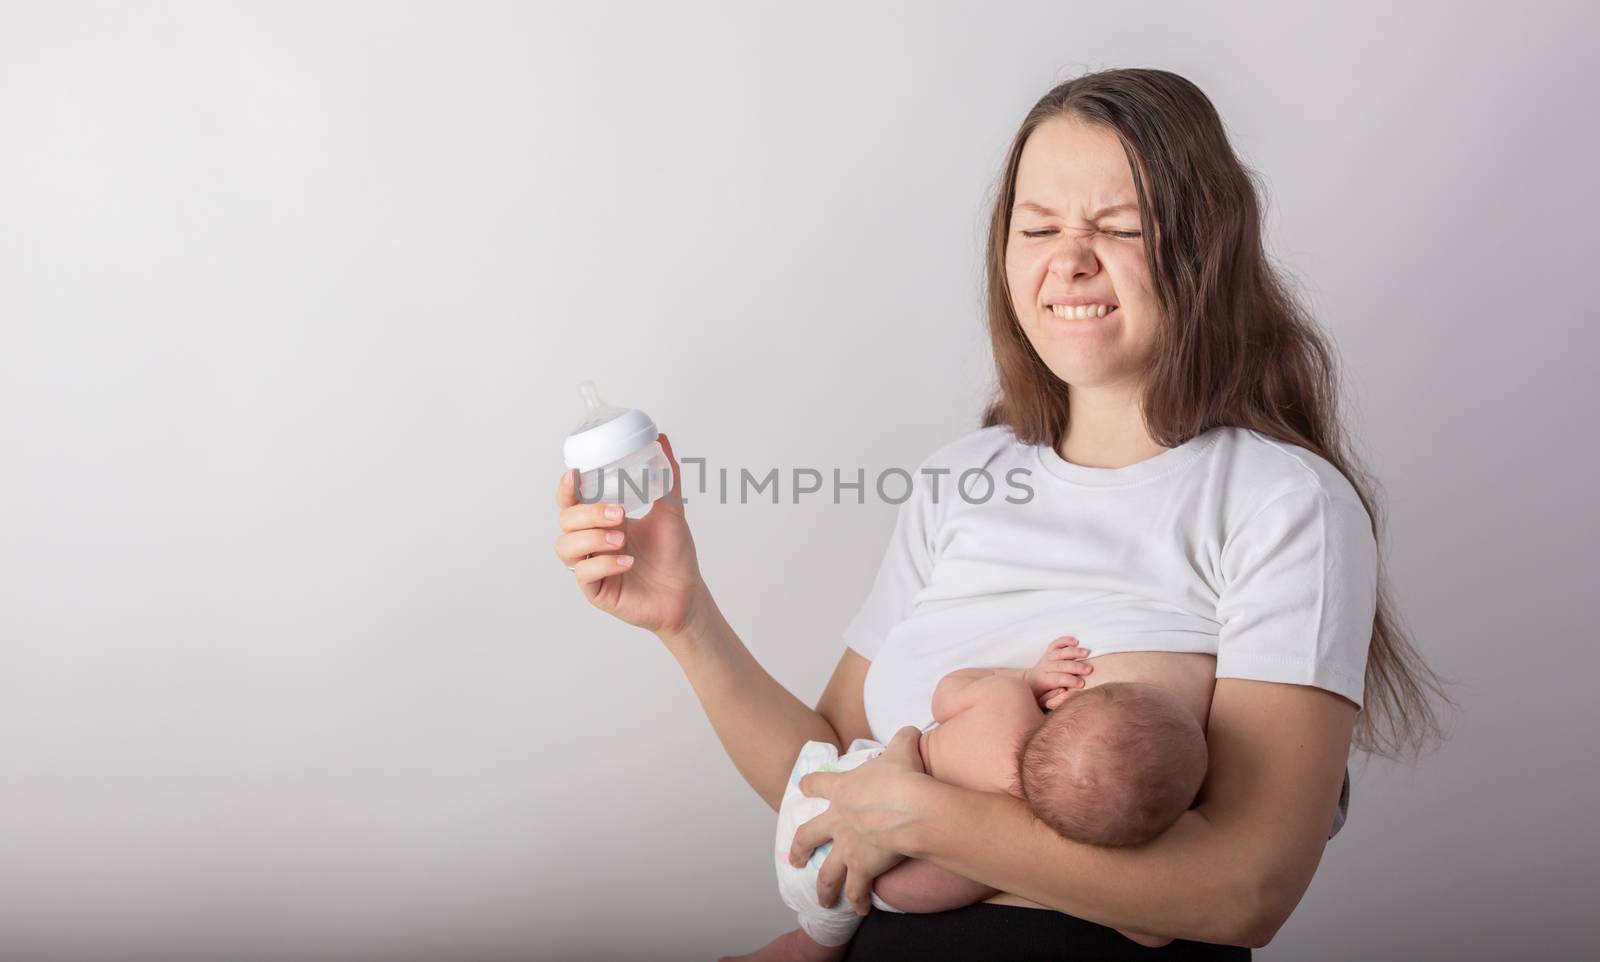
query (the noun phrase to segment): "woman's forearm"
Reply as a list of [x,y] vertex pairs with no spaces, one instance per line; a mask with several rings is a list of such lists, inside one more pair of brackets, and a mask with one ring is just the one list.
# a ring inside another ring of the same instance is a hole
[[823,716],[790,693],[757,662],[718,609],[708,591],[702,589],[688,624],[681,630],[659,635],[685,672],[723,746],[739,772],[773,810],[778,810],[795,758],[803,744],[810,740],[840,742],[838,734]]
[[902,841],[906,855],[927,859],[953,872],[1069,914],[1112,927],[1219,944],[1248,945],[1265,944],[1258,901],[1248,874],[1221,854],[1214,829],[1198,811],[1189,811],[1162,837],[1139,847],[1105,848],[1067,841],[1036,818],[1022,801],[1009,796],[968,790],[929,779],[925,787],[934,796],[925,804],[941,814],[910,828]]
[[1158,837],[1138,846],[1106,848],[1066,841],[1034,816],[1022,801],[1006,795],[975,792],[915,776],[904,789],[907,810],[918,814],[898,824],[889,846],[902,854],[929,859],[952,871],[1070,914],[1120,929],[1207,942],[1262,947],[1275,935],[1302,899],[1324,853],[1349,752],[1356,707],[1342,696],[1309,686],[1220,677],[1216,684],[1207,730],[1209,769],[1196,806]]

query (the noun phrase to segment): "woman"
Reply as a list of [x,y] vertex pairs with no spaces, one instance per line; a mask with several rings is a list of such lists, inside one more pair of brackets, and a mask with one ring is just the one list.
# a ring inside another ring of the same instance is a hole
[[[682,505],[666,503],[626,528],[601,505],[577,503],[570,474],[561,480],[558,553],[594,606],[656,633],[681,664],[735,766],[774,810],[802,743],[894,736],[883,756],[850,772],[809,774],[800,787],[831,805],[795,834],[794,860],[832,841],[817,887],[824,906],[843,896],[866,917],[846,958],[1130,958],[1151,952],[1115,935],[1116,928],[1177,938],[1160,952],[1172,958],[1242,958],[1271,939],[1304,894],[1327,842],[1351,745],[1391,757],[1416,749],[1437,731],[1427,695],[1439,686],[1393,621],[1376,561],[1377,512],[1341,440],[1332,353],[1266,262],[1255,190],[1208,98],[1182,77],[1160,70],[1110,70],[1064,82],[1035,104],[1013,140],[997,195],[988,247],[988,320],[1000,384],[980,429],[930,457],[952,474],[1033,451],[1044,483],[1075,485],[1044,505],[1064,517],[1098,504],[1083,526],[1092,559],[1076,537],[1039,541],[1038,524],[1009,524],[1000,510],[930,509],[925,484],[901,507],[895,535],[866,603],[845,633],[848,646],[814,711],[784,689],[753,660],[702,582]],[[999,597],[1029,603],[1091,576],[1112,587],[1052,612],[1089,649],[1202,651],[1218,658],[1207,736],[1210,766],[1196,806],[1155,841],[1128,849],[1070,843],[1045,827],[1015,798],[942,784],[920,771],[909,705],[927,702],[918,638],[971,617]],[[869,912],[872,881],[906,857],[922,858],[1002,891],[988,901],[937,916]],[[1098,598],[1113,598],[1126,623],[1100,640],[1077,622]],[[984,531],[1028,560],[971,556]],[[1113,509],[1111,498],[1145,497],[1165,517]],[[1104,304],[1084,318],[1052,306],[1063,300]],[[1049,590],[1016,591],[1017,569]],[[962,538],[940,539],[959,518]]]

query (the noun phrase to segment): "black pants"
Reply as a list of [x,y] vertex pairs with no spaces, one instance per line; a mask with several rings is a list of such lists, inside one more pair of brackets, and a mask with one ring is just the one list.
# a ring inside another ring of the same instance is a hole
[[929,914],[896,913],[873,910],[863,920],[844,958],[844,962],[941,962],[947,960],[994,962],[1044,962],[1120,962],[1124,960],[1250,960],[1250,949],[1177,940],[1159,949],[1144,948],[1109,928],[1051,910],[979,902],[959,909]]

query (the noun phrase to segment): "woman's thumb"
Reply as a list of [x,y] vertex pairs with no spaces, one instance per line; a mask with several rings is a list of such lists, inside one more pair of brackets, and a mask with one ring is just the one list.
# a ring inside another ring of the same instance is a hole
[[889,747],[917,753],[922,730],[914,726],[907,725],[900,728],[892,738]]
[[668,460],[672,475],[672,485],[662,499],[664,506],[680,515],[684,514],[684,506],[681,494],[682,488],[682,473],[681,468],[676,458],[669,437],[664,433],[658,433],[658,439]]

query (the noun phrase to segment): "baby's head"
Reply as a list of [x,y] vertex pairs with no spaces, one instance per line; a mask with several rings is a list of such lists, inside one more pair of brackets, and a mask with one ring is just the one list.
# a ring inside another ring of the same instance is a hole
[[1018,775],[1020,791],[1037,816],[1069,840],[1105,846],[1133,845],[1152,839],[1170,827],[1193,802],[1208,766],[1205,736],[1192,712],[1170,690],[1147,684],[1116,681],[1073,693],[1025,738],[1019,751]]

